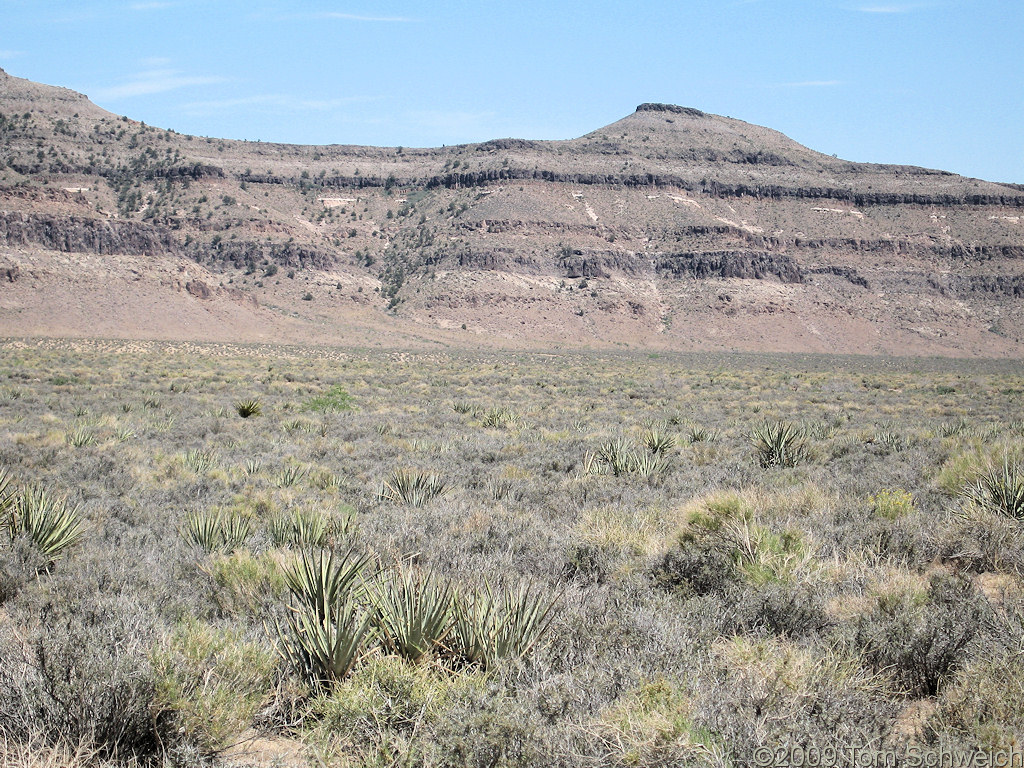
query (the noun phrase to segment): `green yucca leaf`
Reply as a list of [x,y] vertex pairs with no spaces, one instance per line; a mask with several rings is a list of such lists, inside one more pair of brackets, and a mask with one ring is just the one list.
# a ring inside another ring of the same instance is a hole
[[664,454],[659,452],[649,453],[639,452],[641,453],[632,452],[628,458],[628,463],[629,471],[646,478],[650,478],[665,472],[668,468],[668,462]]
[[331,609],[362,589],[360,577],[369,560],[369,556],[357,554],[351,551],[339,556],[332,552],[326,553],[321,550],[315,554],[303,552],[296,561],[284,569],[284,580],[295,601],[322,619],[330,615]]
[[0,526],[9,527],[11,522],[10,512],[18,500],[18,495],[12,485],[11,477],[6,469],[0,469]]
[[270,523],[269,530],[272,541],[278,546],[296,546],[310,548],[323,546],[327,538],[329,522],[328,517],[318,510],[309,510],[295,509],[289,514],[281,514],[274,517]]
[[184,464],[197,474],[201,474],[206,472],[214,466],[215,460],[214,456],[211,452],[195,449],[187,452],[184,456]]
[[687,441],[692,444],[704,442],[712,442],[717,441],[720,436],[719,430],[711,430],[707,428],[698,426],[693,426],[689,428],[687,435]]
[[450,583],[436,579],[431,574],[412,569],[403,569],[384,578],[368,595],[374,610],[374,621],[380,641],[387,650],[410,661],[417,662],[441,645],[452,628],[452,592]]
[[632,452],[629,442],[621,437],[603,444],[597,453],[599,457],[609,468],[616,477],[630,472]]
[[982,473],[962,491],[962,496],[982,508],[1014,519],[1024,521],[1024,472],[1019,465],[1010,462],[1009,458],[1004,458],[1001,465],[990,469]]
[[280,472],[277,478],[277,485],[280,487],[292,487],[306,474],[306,470],[302,467],[293,465],[287,467]]
[[97,439],[95,431],[85,427],[80,427],[65,435],[65,441],[70,445],[74,447],[83,447],[95,444]]
[[225,550],[230,552],[241,547],[245,540],[249,535],[251,528],[251,522],[250,518],[233,515],[228,515],[223,519],[221,524],[222,536],[222,545]]
[[486,583],[483,588],[467,598],[456,597],[451,649],[468,663],[489,667],[501,660],[521,658],[531,652],[548,632],[554,619],[558,598],[548,598],[539,590],[527,585],[504,589],[498,595]]
[[275,623],[276,650],[295,672],[315,689],[325,691],[348,675],[358,659],[361,645],[370,625],[370,616],[359,611],[353,600],[347,598],[341,602],[330,605],[323,614],[303,604],[292,608],[283,628],[280,623]]
[[498,428],[503,427],[508,424],[514,424],[519,420],[517,416],[510,411],[507,407],[501,408],[493,408],[486,413],[482,420],[483,427]]

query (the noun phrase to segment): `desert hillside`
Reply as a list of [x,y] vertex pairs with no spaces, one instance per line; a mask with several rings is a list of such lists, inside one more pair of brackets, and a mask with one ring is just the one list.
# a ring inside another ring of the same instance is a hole
[[684,107],[644,103],[630,116],[569,142],[508,139],[431,149],[284,145],[186,136],[108,113],[76,93],[0,73],[0,335],[307,342],[351,345],[546,348],[569,347],[792,351],[1018,357],[1024,350],[1024,189],[916,167],[854,163],[816,152],[766,128]]

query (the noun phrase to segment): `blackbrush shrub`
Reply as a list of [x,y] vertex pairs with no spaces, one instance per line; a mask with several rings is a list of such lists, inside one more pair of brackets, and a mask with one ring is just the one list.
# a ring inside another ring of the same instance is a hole
[[935,696],[969,655],[968,648],[992,611],[985,598],[965,578],[943,574],[931,577],[925,595],[898,593],[879,596],[871,612],[860,617],[854,628],[853,641],[873,670],[892,673],[901,687],[911,696]]
[[82,596],[55,595],[42,609],[38,624],[27,638],[19,638],[5,632],[0,641],[4,664],[0,664],[0,689],[5,690],[5,705],[0,708],[0,727],[11,729],[42,725],[55,740],[92,744],[107,756],[124,758],[152,754],[160,750],[161,740],[169,741],[172,735],[160,732],[165,725],[153,717],[150,709],[154,691],[154,678],[147,654],[155,638],[156,622],[154,614],[127,596],[90,593]]
[[728,764],[755,765],[754,750],[766,744],[786,744],[792,747],[836,748],[880,739],[888,734],[898,704],[887,698],[885,679],[863,669],[855,655],[800,645],[782,637],[755,638],[737,637],[722,640],[713,647],[711,665],[719,670],[717,687],[697,691],[694,720],[715,734],[728,748]]
[[669,549],[654,566],[653,575],[656,583],[665,588],[680,592],[682,596],[720,593],[739,580],[740,576],[732,556],[732,548],[722,539],[703,539]]

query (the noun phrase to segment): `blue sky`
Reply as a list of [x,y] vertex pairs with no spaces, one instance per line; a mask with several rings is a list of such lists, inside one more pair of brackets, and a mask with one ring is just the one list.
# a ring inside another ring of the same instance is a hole
[[503,137],[559,139],[576,137],[621,118],[645,100],[677,103],[775,128],[814,149],[852,160],[917,164],[992,180],[1024,183],[1024,1],[1006,0],[682,0],[650,2],[538,0],[460,2],[215,0],[96,0],[92,2],[0,0],[0,66],[13,75],[80,90],[106,109],[158,126],[196,135],[308,143],[434,146]]

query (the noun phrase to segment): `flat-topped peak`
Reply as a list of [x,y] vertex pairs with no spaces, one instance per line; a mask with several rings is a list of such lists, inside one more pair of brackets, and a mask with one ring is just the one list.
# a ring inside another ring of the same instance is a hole
[[684,115],[691,117],[704,117],[705,113],[697,109],[675,105],[662,103],[643,103],[636,108],[636,112],[665,112]]

